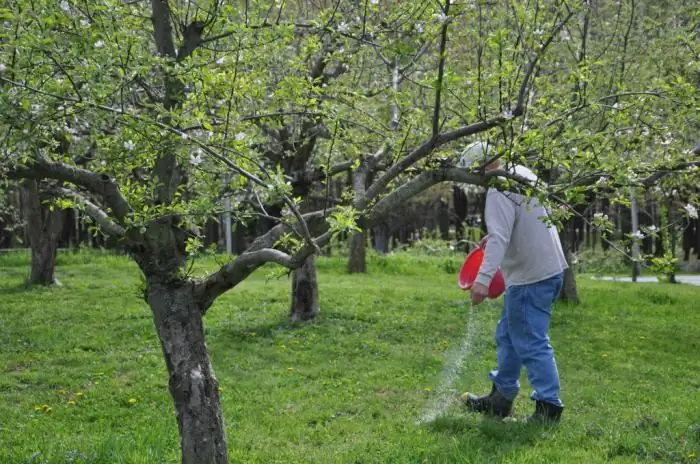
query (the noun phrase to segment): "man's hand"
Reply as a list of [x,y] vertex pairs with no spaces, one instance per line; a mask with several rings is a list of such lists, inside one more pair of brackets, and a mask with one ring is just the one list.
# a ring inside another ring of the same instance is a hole
[[471,301],[473,305],[477,305],[483,302],[488,296],[489,292],[488,287],[480,283],[474,283],[471,289]]
[[479,244],[479,248],[485,250],[489,237],[489,235],[485,235],[481,240]]

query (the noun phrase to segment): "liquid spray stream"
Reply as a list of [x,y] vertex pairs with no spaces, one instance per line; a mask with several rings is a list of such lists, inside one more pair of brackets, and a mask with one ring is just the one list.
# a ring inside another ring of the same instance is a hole
[[449,355],[447,362],[441,376],[439,385],[435,390],[435,394],[426,408],[421,418],[417,421],[416,425],[433,422],[437,418],[443,415],[451,405],[457,401],[458,397],[453,390],[454,383],[462,371],[466,360],[473,350],[474,338],[476,330],[476,325],[474,319],[474,308],[470,301],[469,312],[467,322],[467,331],[460,346]]

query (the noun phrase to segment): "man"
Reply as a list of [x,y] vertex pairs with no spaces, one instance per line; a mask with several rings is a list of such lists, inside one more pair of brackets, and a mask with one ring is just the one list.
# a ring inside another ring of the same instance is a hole
[[[495,332],[498,368],[490,373],[492,391],[481,398],[465,392],[460,398],[469,410],[502,417],[511,414],[513,401],[519,392],[519,375],[524,364],[530,383],[534,390],[530,398],[536,401],[535,412],[527,421],[558,422],[563,410],[563,404],[559,396],[560,390],[559,378],[553,351],[548,335],[552,307],[562,287],[563,275],[567,265],[556,228],[547,226],[541,218],[548,215],[546,209],[534,198],[529,199],[520,194],[489,188],[486,195],[485,218],[488,234],[480,244],[484,249],[484,258],[471,292],[472,304],[477,305],[487,298],[489,285],[498,267],[502,269],[506,283],[503,310]],[[487,159],[488,146],[481,143],[472,145],[463,155],[459,165],[472,165]],[[519,166],[514,171],[530,180],[537,179],[529,169]],[[501,169],[501,162],[493,161],[486,168],[487,172]]]

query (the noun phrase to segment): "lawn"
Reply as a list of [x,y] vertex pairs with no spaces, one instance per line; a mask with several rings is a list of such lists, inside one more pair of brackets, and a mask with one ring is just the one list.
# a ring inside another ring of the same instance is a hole
[[[419,423],[444,390],[486,392],[490,387],[486,374],[495,362],[493,332],[500,308],[500,299],[475,308],[471,318],[465,294],[456,287],[456,259],[400,256],[371,259],[369,275],[344,275],[342,259],[319,259],[321,316],[311,324],[292,326],[286,320],[289,280],[268,279],[263,269],[217,302],[206,317],[208,344],[214,368],[220,381],[231,463],[581,463],[700,462],[700,288],[680,285],[615,283],[579,278],[580,306],[556,305],[550,334],[559,366],[566,409],[560,426],[552,428],[486,419],[451,405],[444,416],[430,423]],[[28,271],[27,255],[0,256],[0,463],[179,463],[177,428],[168,392],[165,369],[148,309],[139,296],[140,279],[137,268],[127,258],[81,253],[60,256],[58,274],[62,288],[24,290],[22,283]],[[470,320],[474,338],[456,381],[445,383],[445,374],[464,338]],[[531,413],[530,388],[523,370],[521,394],[516,403],[516,418]],[[214,266],[206,260],[198,268]]]

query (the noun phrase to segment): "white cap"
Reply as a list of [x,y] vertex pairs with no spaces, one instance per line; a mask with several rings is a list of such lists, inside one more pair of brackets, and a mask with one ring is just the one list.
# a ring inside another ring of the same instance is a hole
[[459,168],[468,168],[473,166],[475,162],[486,162],[491,147],[488,143],[480,142],[474,142],[468,146],[461,154],[458,164]]

